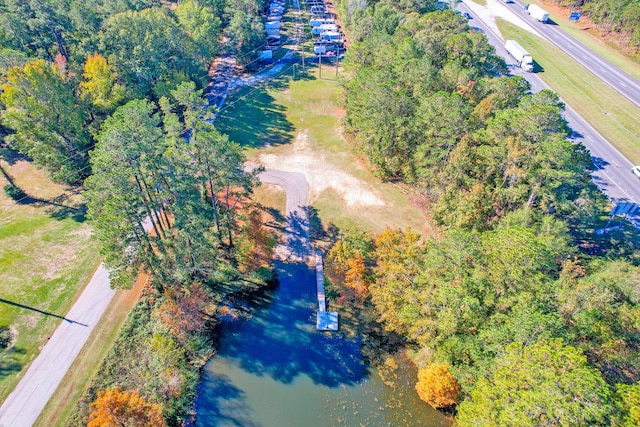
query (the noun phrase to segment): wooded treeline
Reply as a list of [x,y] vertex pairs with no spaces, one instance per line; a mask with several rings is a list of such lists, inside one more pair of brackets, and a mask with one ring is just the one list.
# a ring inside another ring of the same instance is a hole
[[568,139],[571,132],[561,115],[564,107],[555,93],[545,90],[533,95],[523,78],[502,76],[505,68],[482,34],[471,31],[464,19],[450,11],[427,13],[383,0],[367,7],[365,2],[342,1],[340,6],[349,21],[353,43],[345,61],[352,75],[345,83],[346,129],[352,136],[354,144],[381,178],[405,183],[429,200],[429,212],[440,228],[439,235],[426,239],[411,230],[389,230],[376,237],[354,231],[345,234],[328,255],[328,277],[342,286],[341,295],[361,303],[387,331],[404,337],[420,370],[417,391],[426,402],[437,408],[454,408],[458,426],[591,425],[637,425],[640,406],[640,275],[637,231],[631,227],[600,237],[593,230],[603,226],[609,202],[590,180],[591,160],[586,148]]
[[606,34],[612,32],[618,34],[618,40],[624,45],[631,46],[637,50],[640,48],[640,2],[633,0],[614,1],[610,0],[553,0],[554,4],[574,10],[580,10],[594,22],[602,32]]
[[139,1],[1,0],[0,5],[0,93],[1,124],[8,135],[4,140],[12,147],[33,159],[35,163],[46,169],[54,180],[66,183],[78,183],[91,174],[87,153],[95,143],[94,137],[103,121],[119,106],[132,99],[147,98],[156,101],[184,82],[193,81],[200,90],[208,83],[208,67],[221,48],[220,37],[224,26],[231,41],[230,50],[235,48],[246,57],[261,42],[256,37],[256,26],[262,25],[259,16],[265,6],[255,0],[188,0],[172,6],[155,0]]
[[188,0],[177,3],[151,1],[0,0],[0,120],[4,142],[32,160],[58,182],[84,186],[89,218],[100,241],[113,286],[130,287],[141,272],[150,278],[143,298],[135,308],[93,382],[85,392],[70,423],[74,425],[157,424],[179,425],[190,414],[200,366],[213,351],[211,333],[221,301],[229,294],[256,290],[273,280],[270,265],[274,240],[262,226],[260,212],[254,209],[249,196],[258,183],[255,172],[245,172],[241,149],[211,125],[213,112],[202,95],[211,62],[223,48],[248,56],[259,43],[256,30],[265,4],[256,0]]

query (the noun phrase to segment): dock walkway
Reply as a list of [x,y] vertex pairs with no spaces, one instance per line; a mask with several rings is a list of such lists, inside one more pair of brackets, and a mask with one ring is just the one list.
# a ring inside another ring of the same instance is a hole
[[316,324],[318,330],[333,331],[338,331],[338,312],[326,312],[326,300],[324,288],[323,257],[320,251],[316,251],[316,272],[317,294],[318,302],[317,325]]

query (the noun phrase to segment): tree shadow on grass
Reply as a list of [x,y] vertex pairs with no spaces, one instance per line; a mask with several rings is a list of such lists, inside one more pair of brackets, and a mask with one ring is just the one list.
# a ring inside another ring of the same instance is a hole
[[292,142],[294,127],[287,119],[284,107],[275,103],[275,99],[270,95],[264,86],[259,87],[246,87],[239,90],[229,97],[215,123],[219,131],[229,135],[230,139],[244,147],[258,148],[270,145],[280,145]]
[[313,241],[321,241],[327,243],[334,243],[338,238],[340,234],[340,228],[331,222],[325,226],[322,221],[319,215],[318,209],[312,206],[308,206],[306,207],[309,219],[310,236]]
[[0,143],[0,158],[4,159],[10,166],[22,160],[29,161],[31,160],[26,156],[17,151],[10,148],[4,144]]
[[48,200],[28,195],[25,197],[18,200],[17,203],[21,205],[32,205],[36,207],[47,206],[46,213],[51,217],[58,220],[63,220],[68,218],[72,218],[75,221],[80,223],[85,221],[87,210],[86,204],[82,203],[76,204],[65,204],[64,202],[69,200],[70,195],[65,193],[57,197],[52,200]]
[[5,350],[0,350],[0,381],[14,373],[22,371],[22,364],[17,360],[26,353],[24,349],[16,347],[11,347]]

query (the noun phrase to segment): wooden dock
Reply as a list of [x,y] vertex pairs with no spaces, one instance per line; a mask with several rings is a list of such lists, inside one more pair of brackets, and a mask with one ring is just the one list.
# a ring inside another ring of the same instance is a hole
[[318,302],[317,325],[317,330],[330,331],[338,331],[338,312],[326,312],[326,300],[324,288],[323,260],[322,255],[319,251],[316,251],[316,271],[317,293]]

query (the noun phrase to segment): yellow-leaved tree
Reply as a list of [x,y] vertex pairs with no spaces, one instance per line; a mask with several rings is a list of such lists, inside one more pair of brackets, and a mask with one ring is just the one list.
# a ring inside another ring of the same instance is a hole
[[117,386],[99,393],[96,401],[91,404],[91,411],[90,420],[86,427],[112,427],[117,426],[140,427],[162,427],[166,426],[160,405],[147,402],[145,398],[136,391],[122,391]]
[[80,84],[84,93],[90,100],[92,104],[107,112],[112,110],[119,105],[123,103],[126,97],[126,91],[125,87],[117,83],[117,76],[109,65],[106,58],[98,54],[88,56],[85,65],[83,75],[84,79]]
[[452,406],[460,402],[461,393],[461,389],[456,379],[450,371],[448,363],[435,363],[420,369],[418,375],[418,381],[416,385],[416,389],[421,399],[430,405],[435,408],[444,408]]

